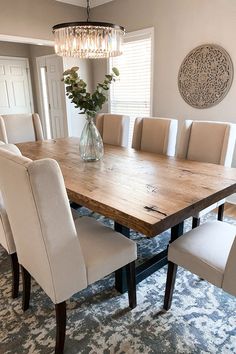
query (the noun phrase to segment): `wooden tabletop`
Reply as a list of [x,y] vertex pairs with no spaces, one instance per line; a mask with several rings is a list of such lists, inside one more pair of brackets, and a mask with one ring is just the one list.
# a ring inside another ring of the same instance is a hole
[[99,162],[85,162],[80,159],[79,152],[79,138],[66,138],[51,140],[17,144],[22,154],[34,160],[44,158],[52,158],[58,161],[63,174],[68,195],[71,200],[102,214],[125,226],[152,237],[192,216],[194,212],[199,211],[219,200],[236,192],[236,169],[223,167],[223,166],[183,160],[114,146],[106,145],[104,157]]

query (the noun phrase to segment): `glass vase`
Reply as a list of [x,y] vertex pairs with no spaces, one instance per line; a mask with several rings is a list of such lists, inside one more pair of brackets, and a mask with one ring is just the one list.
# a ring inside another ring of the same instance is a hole
[[103,142],[100,134],[94,122],[94,116],[87,115],[86,120],[86,122],[81,134],[79,147],[80,155],[83,160],[88,162],[97,161],[101,159],[104,153]]

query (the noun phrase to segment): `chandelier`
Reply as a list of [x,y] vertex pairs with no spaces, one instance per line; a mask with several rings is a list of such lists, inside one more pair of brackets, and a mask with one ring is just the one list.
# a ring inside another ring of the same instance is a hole
[[90,8],[90,2],[87,0],[87,22],[75,22],[58,24],[52,27],[55,40],[55,51],[57,55],[68,57],[91,58],[89,59],[98,58],[105,58],[118,56],[122,54],[123,37],[125,33],[124,27],[104,22],[89,22]]

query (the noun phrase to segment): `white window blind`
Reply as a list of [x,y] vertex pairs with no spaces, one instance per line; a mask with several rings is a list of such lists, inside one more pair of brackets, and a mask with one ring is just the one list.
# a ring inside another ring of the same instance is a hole
[[131,120],[129,136],[129,146],[131,146],[134,122],[136,117],[147,117],[151,116],[151,109],[152,75],[152,45],[153,29],[147,29],[130,33],[125,36],[125,40],[123,54],[122,56],[111,58],[109,63],[111,68],[116,66],[120,72],[120,76],[116,83],[112,85],[110,92],[110,109],[111,113],[118,114],[129,115]]

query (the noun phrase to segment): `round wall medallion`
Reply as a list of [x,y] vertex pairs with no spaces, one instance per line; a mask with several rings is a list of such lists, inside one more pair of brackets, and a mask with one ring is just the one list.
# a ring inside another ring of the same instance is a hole
[[202,109],[203,108],[208,108],[217,104],[226,96],[231,86],[233,78],[233,63],[228,53],[220,46],[212,44],[207,44],[196,47],[186,56],[181,65],[178,76],[178,85],[180,93],[185,102],[193,107]]

